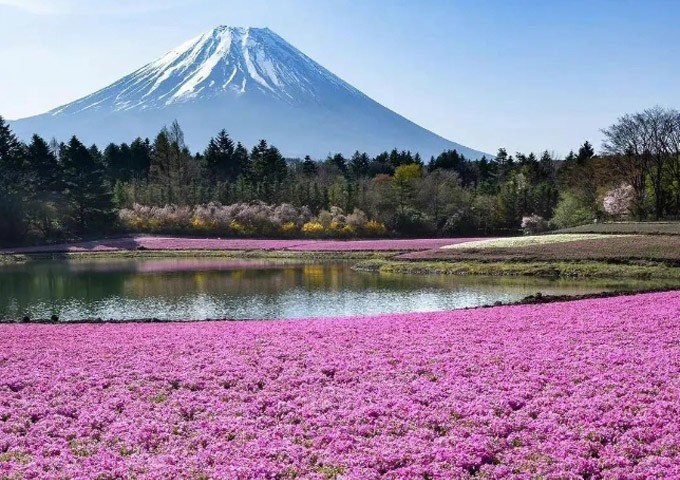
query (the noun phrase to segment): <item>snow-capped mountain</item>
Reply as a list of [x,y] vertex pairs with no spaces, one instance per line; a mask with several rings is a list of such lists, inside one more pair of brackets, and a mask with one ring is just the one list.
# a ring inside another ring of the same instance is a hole
[[267,28],[240,28],[220,26],[186,42],[162,57],[97,92],[43,114],[12,122],[12,127],[21,138],[28,138],[35,133],[64,140],[75,134],[88,143],[104,144],[111,142],[130,141],[138,136],[154,137],[162,126],[178,120],[191,147],[199,150],[221,129],[226,129],[232,137],[249,146],[264,137],[289,157],[309,155],[319,157],[338,152],[349,154],[356,150],[374,154],[395,148],[420,152],[424,157],[449,149],[456,149],[469,158],[480,158],[482,153],[447,140],[413,123],[374,101],[305,55]]

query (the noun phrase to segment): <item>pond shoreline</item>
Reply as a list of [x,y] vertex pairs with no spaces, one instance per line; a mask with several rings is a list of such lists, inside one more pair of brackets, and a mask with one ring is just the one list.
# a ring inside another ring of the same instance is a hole
[[570,295],[546,295],[539,293],[527,296],[519,300],[510,302],[497,302],[490,304],[471,307],[465,307],[449,310],[426,312],[412,312],[390,313],[333,317],[292,318],[270,319],[242,319],[220,318],[190,319],[177,320],[171,319],[163,319],[152,317],[146,318],[117,320],[113,319],[91,318],[64,321],[57,319],[19,319],[0,319],[0,326],[5,325],[72,325],[95,324],[99,325],[132,324],[182,324],[205,323],[226,323],[295,322],[326,320],[339,318],[346,319],[362,319],[390,315],[403,315],[453,313],[459,311],[466,311],[528,305],[536,305],[558,303],[568,303],[586,300],[592,300],[622,297],[632,297],[640,295],[680,291],[680,286],[676,287],[640,289],[636,290],[616,290],[605,292]]
[[359,271],[421,275],[500,276],[526,276],[542,278],[557,278],[572,279],[576,278],[619,279],[680,279],[680,268],[660,262],[629,262],[597,260],[536,261],[517,259],[499,261],[442,259],[438,260],[399,257],[412,254],[413,250],[308,250],[263,250],[259,249],[245,250],[149,250],[143,249],[104,251],[20,253],[0,254],[0,265],[22,264],[35,261],[54,260],[123,259],[168,258],[232,258],[255,259],[284,259],[314,261],[353,260],[359,261],[353,268]]

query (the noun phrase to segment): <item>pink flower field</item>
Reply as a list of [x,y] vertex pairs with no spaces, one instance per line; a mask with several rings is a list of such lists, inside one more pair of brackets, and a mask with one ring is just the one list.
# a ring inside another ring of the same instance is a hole
[[574,302],[424,314],[270,322],[225,322],[174,324],[34,325],[0,325],[0,478],[145,479],[285,479],[289,478],[396,479],[506,478],[579,479],[680,479],[680,291]]
[[445,245],[449,245],[479,240],[475,238],[441,239],[386,239],[364,240],[293,240],[247,239],[193,238],[173,237],[150,237],[140,236],[67,244],[51,245],[0,250],[0,253],[16,253],[20,254],[43,253],[91,252],[105,252],[140,249],[155,250],[280,250],[303,251],[411,251],[435,249]]

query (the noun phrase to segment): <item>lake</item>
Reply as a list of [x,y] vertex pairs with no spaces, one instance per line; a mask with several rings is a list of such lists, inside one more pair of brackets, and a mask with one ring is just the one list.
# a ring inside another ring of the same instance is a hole
[[530,278],[509,278],[379,274],[351,270],[352,262],[321,262],[216,258],[148,258],[140,259],[52,260],[0,266],[0,318],[7,320],[19,319],[26,315],[32,318],[49,318],[53,313],[65,321],[97,318],[120,320],[155,318],[166,320],[211,319],[278,319],[447,310],[515,301],[539,292],[545,295],[575,295],[637,287],[629,282],[558,280]]

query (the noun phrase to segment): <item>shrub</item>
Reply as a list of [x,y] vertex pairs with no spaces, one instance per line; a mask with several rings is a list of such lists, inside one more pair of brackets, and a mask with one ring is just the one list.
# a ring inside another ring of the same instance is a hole
[[551,222],[556,228],[563,228],[591,223],[598,217],[594,207],[586,204],[570,193],[562,195],[555,209],[555,213]]
[[317,221],[312,222],[308,222],[304,224],[302,228],[302,232],[307,235],[317,236],[324,233],[325,229],[323,224]]
[[186,206],[167,205],[162,207],[153,207],[135,204],[130,208],[119,210],[119,222],[126,228],[132,231],[160,233],[204,233],[240,236],[256,235],[271,236],[283,235],[292,236],[301,231],[306,235],[317,236],[326,235],[338,237],[351,237],[365,232],[369,235],[380,235],[385,233],[384,225],[375,222],[372,227],[366,228],[369,223],[366,214],[356,208],[351,215],[345,215],[342,209],[335,207],[322,211],[317,218],[313,217],[308,207],[297,207],[291,204],[269,205],[262,202],[227,204],[212,203],[190,207]]
[[413,208],[406,208],[395,215],[391,223],[393,230],[406,235],[418,236],[427,235],[432,233],[432,225],[421,211]]
[[349,236],[351,237],[356,236],[357,230],[357,228],[352,225],[348,224],[342,228],[342,232],[345,236]]
[[532,215],[523,217],[521,224],[521,227],[526,235],[532,235],[544,232],[548,230],[549,228],[548,222],[542,217],[538,215],[534,214]]
[[387,230],[386,226],[382,223],[375,220],[371,220],[366,223],[364,229],[364,233],[368,236],[381,236],[386,234]]
[[289,235],[293,234],[298,231],[298,227],[297,226],[294,222],[290,221],[285,223],[284,223],[281,228],[281,232],[285,234]]
[[330,228],[331,224],[333,221],[333,216],[330,211],[325,210],[321,210],[316,219],[316,222],[320,223],[325,229],[326,229]]
[[246,227],[237,221],[236,220],[232,220],[229,225],[230,230],[234,233],[238,235],[242,235],[246,233]]
[[352,227],[356,231],[361,230],[364,228],[368,221],[367,215],[363,211],[359,209],[355,208],[352,214],[348,215],[346,219],[347,226]]

